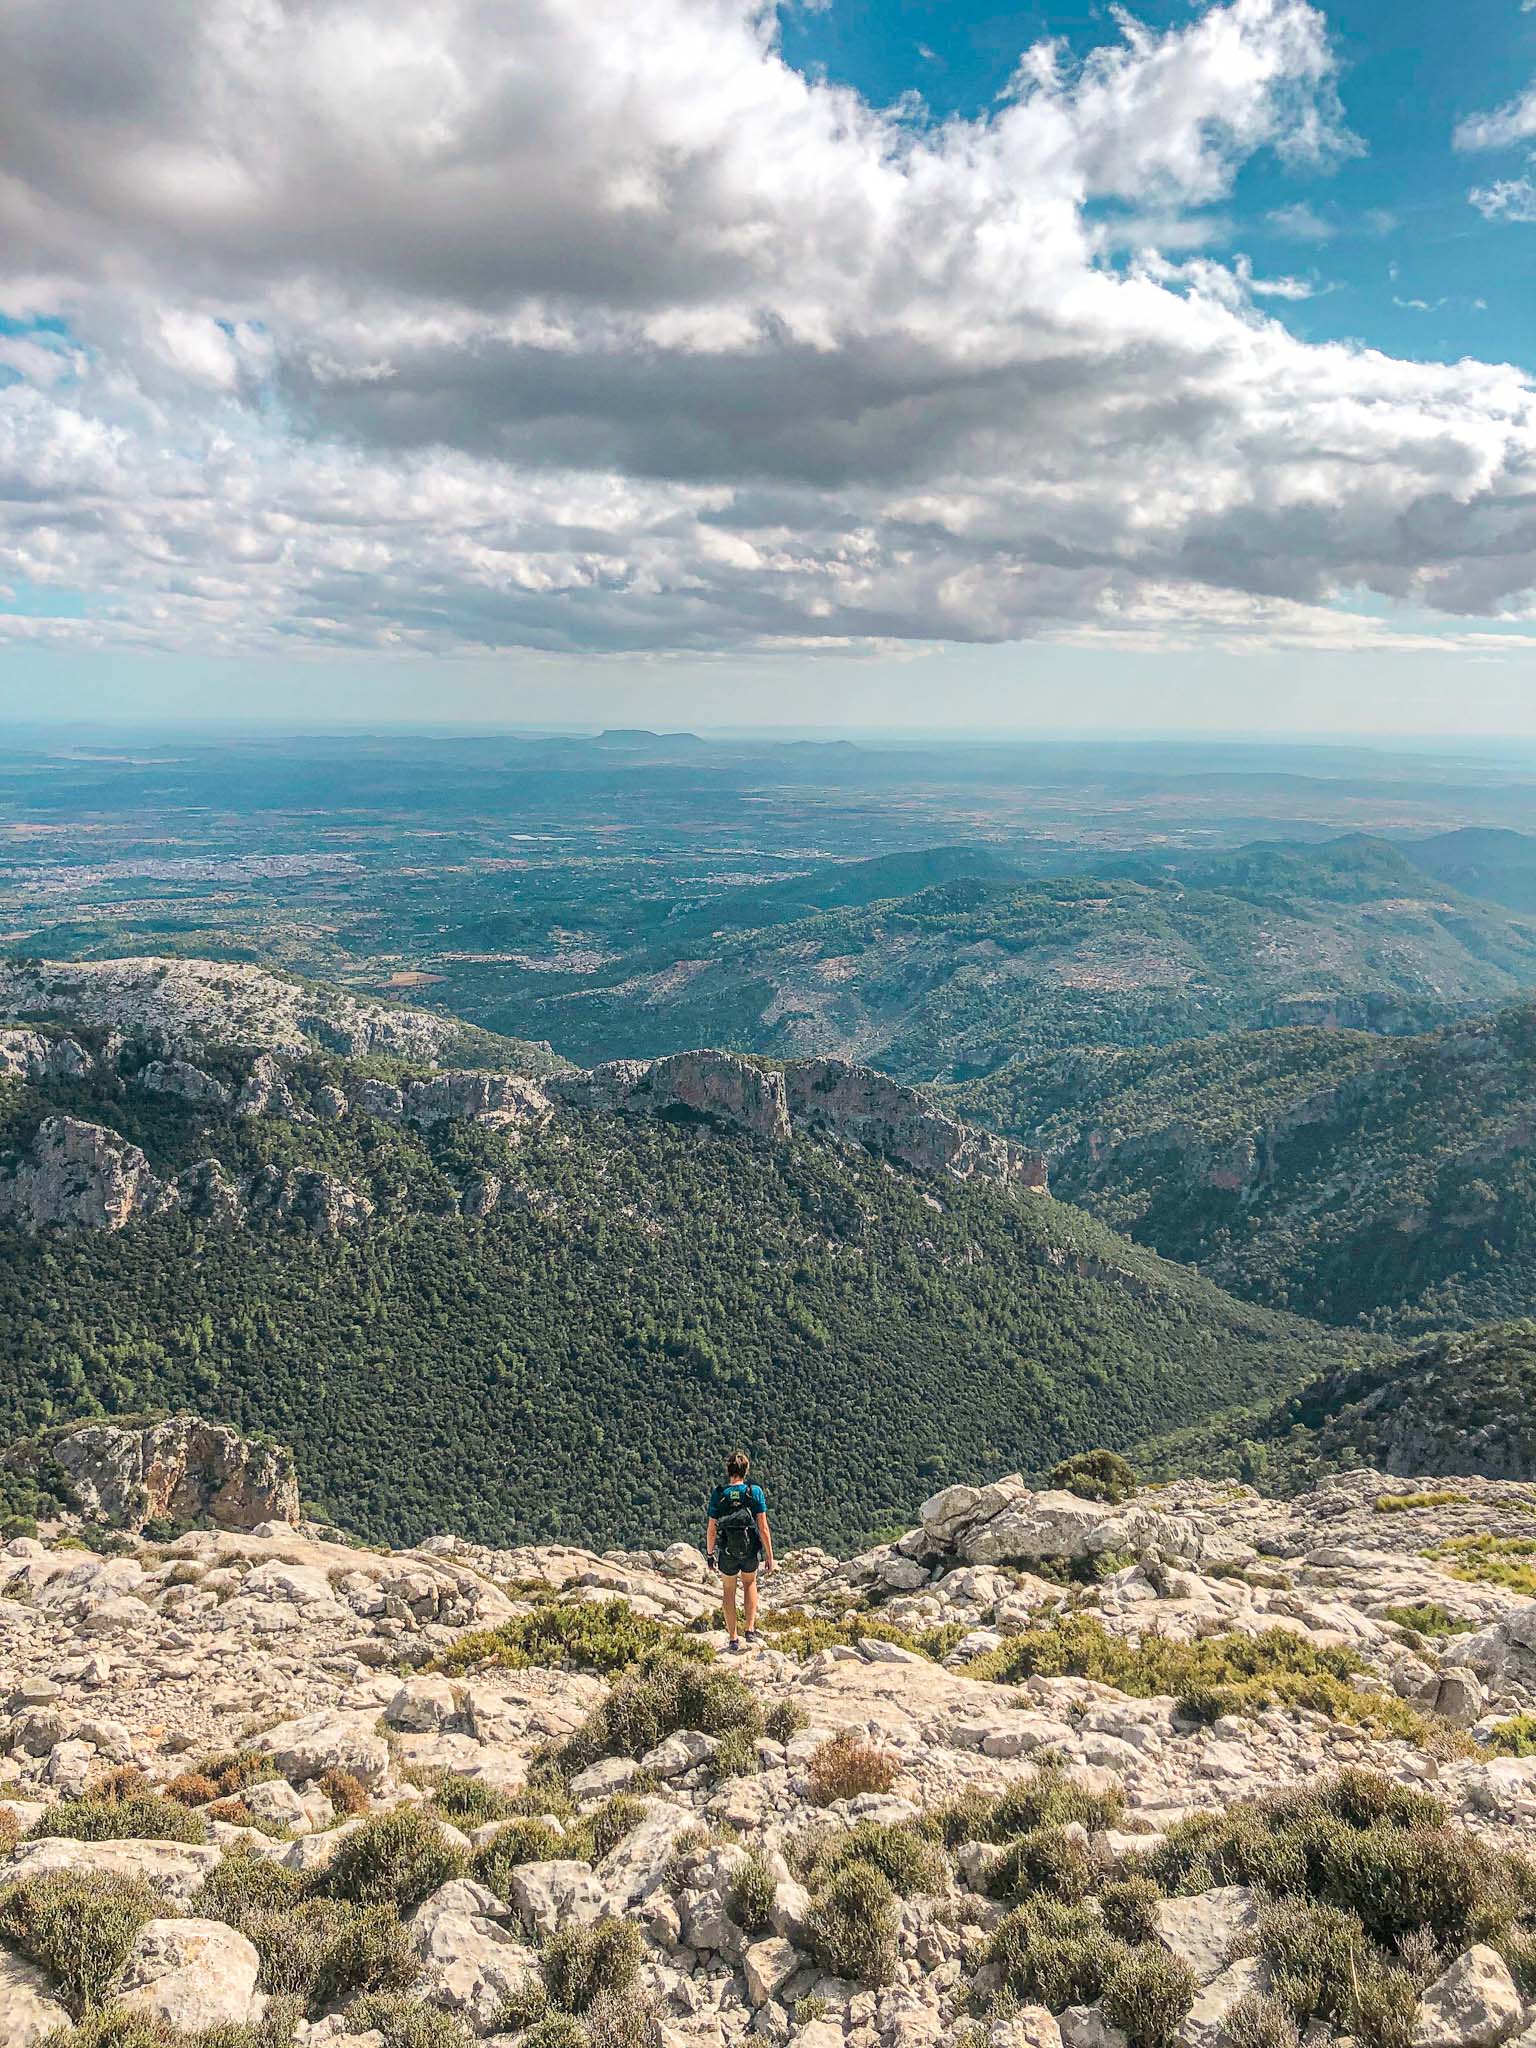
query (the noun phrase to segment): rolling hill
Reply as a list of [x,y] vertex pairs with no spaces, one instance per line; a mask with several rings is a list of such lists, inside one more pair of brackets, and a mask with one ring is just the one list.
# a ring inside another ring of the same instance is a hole
[[715,1055],[548,1077],[448,1071],[367,1054],[243,1047],[207,1024],[173,1044],[162,1012],[153,1045],[121,1037],[92,1046],[54,1023],[5,1033],[13,1068],[0,1096],[0,1431],[14,1434],[80,1415],[187,1406],[294,1444],[308,1496],[343,1525],[375,1537],[421,1539],[448,1519],[488,1540],[567,1534],[603,1544],[694,1535],[701,1490],[729,1441],[748,1440],[791,1540],[846,1538],[950,1477],[1046,1467],[1064,1451],[1178,1429],[1238,1400],[1277,1395],[1352,1351],[1339,1337],[1234,1298],[1037,1191],[1032,1156],[956,1126],[879,1077],[823,1064],[785,1071]]
[[849,904],[743,930],[728,921],[652,941],[591,973],[543,977],[500,1022],[544,1036],[575,1060],[667,1052],[702,1043],[786,1057],[823,1053],[870,1062],[906,1080],[969,1079],[1032,1051],[1078,1046],[1159,1044],[1239,1027],[1321,1022],[1393,1032],[1415,1032],[1511,999],[1536,983],[1536,922],[1430,882],[1392,846],[1358,836],[1313,846],[1262,845],[1228,853],[1119,861],[1090,874],[1021,881],[973,871],[891,899]]
[[1314,1029],[1245,1031],[1153,1049],[1103,1049],[1038,1056],[941,1094],[953,1111],[1019,1137],[1047,1152],[1054,1190],[1167,1256],[1191,1262],[1238,1294],[1340,1323],[1364,1320],[1407,1332],[1458,1327],[1532,1312],[1536,1300],[1536,1005],[1526,1004],[1406,1040]]

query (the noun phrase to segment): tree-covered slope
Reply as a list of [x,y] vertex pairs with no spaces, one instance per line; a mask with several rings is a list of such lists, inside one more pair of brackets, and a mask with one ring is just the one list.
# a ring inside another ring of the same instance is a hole
[[597,974],[546,977],[523,997],[517,1017],[491,1019],[543,1035],[576,1060],[665,1052],[703,1043],[780,1055],[831,1053],[871,1062],[907,1080],[967,1079],[1030,1051],[1077,1046],[1157,1044],[1242,1026],[1322,1021],[1409,1032],[1510,998],[1536,983],[1536,922],[1431,883],[1384,842],[1352,837],[1318,846],[1259,846],[1223,854],[1123,861],[1095,874],[1019,882],[972,873],[892,900],[852,905],[758,927],[656,935]]
[[[147,1214],[114,1231],[0,1227],[0,1436],[88,1413],[185,1406],[293,1444],[306,1493],[344,1525],[374,1536],[417,1539],[448,1523],[483,1537],[578,1535],[597,1543],[696,1536],[701,1493],[731,1443],[751,1445],[788,1541],[849,1541],[949,1478],[1047,1466],[1064,1451],[1179,1427],[1239,1399],[1277,1393],[1341,1353],[1337,1338],[1229,1297],[1049,1199],[898,1171],[866,1152],[800,1138],[778,1144],[697,1122],[569,1110],[511,1132],[461,1117],[423,1128],[358,1113],[313,1124],[143,1092],[100,1075],[0,1084],[0,1152],[14,1152],[49,1114],[87,1118],[141,1146],[161,1176],[213,1155],[233,1180],[266,1164],[336,1174],[376,1205],[366,1223],[334,1233]],[[465,1187],[491,1173],[501,1182],[499,1203],[480,1219],[460,1212]]]
[[1536,1006],[1527,1005],[1404,1040],[1316,1030],[1248,1031],[1151,1050],[1098,1050],[1023,1060],[943,1095],[952,1113],[1007,1131],[1047,1151],[1054,1190],[1169,1257],[1195,1262],[1221,1284],[1250,1297],[1344,1323],[1363,1318],[1410,1333],[1527,1314],[1536,1306]]

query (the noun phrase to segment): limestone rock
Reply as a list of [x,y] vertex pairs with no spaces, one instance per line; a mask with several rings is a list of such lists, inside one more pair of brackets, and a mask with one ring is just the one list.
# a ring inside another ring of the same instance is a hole
[[754,2008],[763,2006],[775,1997],[800,1965],[801,1958],[795,1947],[786,1939],[776,1936],[755,1943],[747,1948],[742,1960],[748,1998]]
[[692,1115],[742,1129],[770,1142],[786,1142],[791,1132],[783,1077],[735,1054],[703,1050],[680,1053],[650,1061],[613,1061],[579,1074],[557,1077],[547,1085],[554,1096],[573,1107],[617,1110],[625,1114]]
[[141,1216],[162,1215],[177,1205],[176,1189],[154,1174],[142,1150],[108,1128],[63,1115],[45,1118],[9,1178],[0,1178],[0,1218],[9,1217],[31,1229],[53,1226],[118,1231]]
[[424,1967],[423,1992],[435,2003],[464,2016],[477,2033],[489,2032],[509,1995],[538,1970],[538,1955],[500,1922],[506,1909],[483,1885],[457,1879],[442,1887],[417,1910],[410,1922],[411,1944]]
[[189,2030],[243,2022],[249,2015],[259,1971],[259,1955],[249,1940],[235,1929],[218,1921],[191,1918],[151,1920],[142,1928],[125,1966],[118,1997],[125,2007],[168,2026]]
[[1257,1897],[1250,1888],[1232,1884],[1200,1894],[1164,1899],[1157,1906],[1157,1932],[1164,1945],[1188,1963],[1200,1985],[1207,1985],[1226,1970],[1233,1942],[1257,1923]]
[[938,1111],[920,1091],[902,1085],[870,1068],[831,1058],[789,1062],[784,1073],[784,1090],[789,1119],[795,1130],[833,1136],[871,1149],[917,1171],[948,1174],[959,1179],[983,1179],[1042,1193],[1048,1188],[1045,1155],[1002,1137],[960,1123]]
[[318,1778],[331,1769],[347,1770],[371,1790],[383,1785],[390,1771],[389,1747],[373,1726],[376,1717],[362,1712],[323,1712],[282,1723],[252,1738],[247,1747],[270,1757],[279,1771],[295,1785]]
[[1425,1992],[1418,2011],[1413,2038],[1414,2048],[1491,2048],[1519,2031],[1524,2017],[1521,1996],[1501,1955],[1488,1945],[1478,1943],[1461,1955]]
[[252,1529],[269,1522],[297,1524],[299,1504],[297,1481],[290,1452],[248,1441],[230,1427],[183,1414],[138,1429],[109,1424],[90,1424],[63,1432],[50,1440],[51,1454],[66,1474],[83,1513],[115,1525],[139,1527],[149,1519],[207,1522],[230,1529]]
[[1247,1957],[1233,1963],[1210,1981],[1198,1994],[1176,2037],[1176,2048],[1223,2048],[1226,2018],[1244,1998],[1266,1992],[1270,1980],[1268,1967],[1259,1957]]
[[9,2048],[35,2048],[69,2024],[69,2013],[53,1995],[49,1979],[31,1963],[0,1946],[0,2040]]
[[189,1102],[220,1107],[228,1105],[232,1097],[229,1088],[199,1067],[185,1060],[172,1058],[152,1061],[143,1068],[137,1078],[138,1085],[147,1092],[172,1095]]
[[170,1903],[185,1908],[221,1855],[216,1847],[155,1840],[114,1840],[85,1843],[65,1836],[20,1843],[6,1869],[7,1880],[21,1880],[73,1869],[142,1880]]

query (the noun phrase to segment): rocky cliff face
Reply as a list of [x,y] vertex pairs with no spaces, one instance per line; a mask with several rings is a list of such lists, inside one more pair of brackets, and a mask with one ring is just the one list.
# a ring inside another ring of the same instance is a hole
[[1009,1140],[955,1121],[935,1109],[927,1098],[873,1070],[831,1058],[789,1063],[784,1076],[789,1116],[796,1130],[862,1144],[916,1171],[987,1180],[1043,1193],[1048,1188],[1045,1155]]
[[51,1438],[48,1449],[66,1475],[81,1512],[89,1518],[136,1529],[153,1520],[206,1523],[237,1531],[275,1523],[291,1527],[298,1522],[299,1500],[293,1458],[285,1449],[251,1443],[231,1428],[184,1414],[140,1428],[91,1423]]
[[685,1114],[709,1118],[771,1142],[786,1142],[791,1132],[782,1076],[735,1055],[701,1050],[648,1061],[618,1061],[557,1079],[548,1085],[557,1099],[571,1107],[656,1115]]
[[69,1036],[49,1036],[27,1029],[0,1029],[0,1078],[35,1080],[73,1077],[87,1072],[91,1065],[90,1055],[78,1041]]
[[177,1206],[176,1188],[155,1175],[141,1149],[103,1127],[65,1116],[47,1117],[10,1175],[0,1177],[0,1214],[33,1228],[51,1225],[117,1231],[141,1217],[163,1214]]

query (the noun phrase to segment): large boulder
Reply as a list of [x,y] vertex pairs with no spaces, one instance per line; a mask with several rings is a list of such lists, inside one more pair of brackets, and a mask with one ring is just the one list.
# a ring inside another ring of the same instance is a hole
[[453,1880],[434,1894],[417,1910],[410,1923],[412,1947],[424,1966],[420,1990],[435,2003],[464,2016],[477,2034],[491,2031],[510,1994],[538,1970],[538,1955],[501,1923],[507,1909],[486,1887],[467,1880]]
[[125,1966],[118,1994],[120,2004],[164,2025],[188,2031],[243,2023],[249,2016],[260,1966],[257,1952],[247,1937],[220,1921],[188,1918],[151,1920],[142,1928]]
[[62,1836],[19,1844],[5,1870],[6,1881],[23,1881],[64,1871],[84,1871],[99,1876],[113,1876],[142,1881],[173,1906],[185,1908],[221,1857],[216,1847],[150,1839],[82,1841]]
[[1161,1900],[1157,1908],[1157,1932],[1164,1946],[1188,1964],[1200,1986],[1207,1985],[1223,1973],[1229,1963],[1234,1942],[1257,1924],[1258,1896],[1247,1886],[1229,1885],[1203,1893]]
[[321,1777],[328,1770],[337,1769],[349,1772],[371,1791],[381,1786],[390,1773],[390,1751],[374,1724],[377,1717],[364,1712],[324,1711],[280,1724],[253,1737],[245,1746],[269,1757],[284,1777],[297,1784]]
[[249,1530],[270,1522],[297,1524],[299,1513],[298,1487],[292,1454],[284,1448],[250,1442],[232,1428],[183,1413],[141,1428],[91,1423],[52,1437],[48,1448],[66,1476],[83,1513],[118,1526],[139,1527],[150,1519],[208,1522],[230,1529]]

